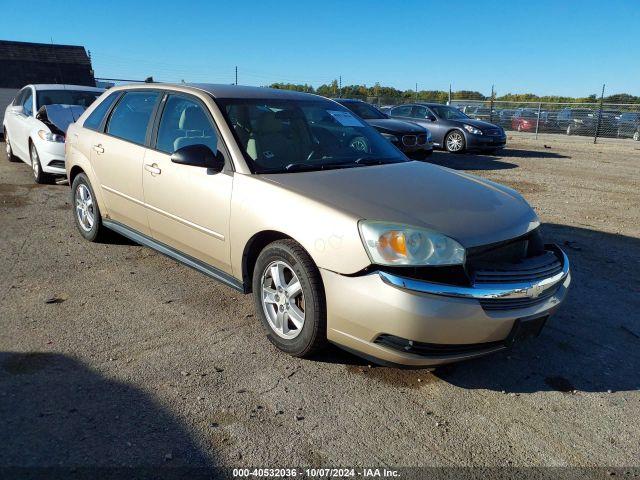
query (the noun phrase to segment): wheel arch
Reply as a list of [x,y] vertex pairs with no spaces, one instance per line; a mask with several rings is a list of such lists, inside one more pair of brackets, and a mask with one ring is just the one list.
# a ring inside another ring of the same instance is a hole
[[245,293],[252,293],[252,281],[255,265],[260,252],[269,244],[278,240],[288,239],[296,241],[303,248],[299,241],[282,232],[274,230],[264,230],[254,234],[247,242],[243,250],[242,259],[242,282]]
[[245,245],[242,257],[242,280],[245,293],[252,293],[252,281],[254,270],[258,257],[265,247],[274,242],[280,240],[291,240],[297,243],[299,246],[309,257],[315,264],[314,260],[310,253],[301,242],[291,236],[276,230],[263,230],[253,235]]

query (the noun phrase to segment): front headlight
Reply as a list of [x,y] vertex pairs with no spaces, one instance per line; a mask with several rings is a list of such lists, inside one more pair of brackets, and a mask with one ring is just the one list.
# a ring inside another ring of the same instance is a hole
[[430,131],[427,131],[427,142],[431,143],[432,141],[432,135]]
[[399,140],[397,136],[390,134],[385,133],[381,133],[382,136],[388,140],[393,143],[395,142],[395,143],[399,142]]
[[482,135],[482,131],[470,125],[464,123],[463,128],[466,130],[470,133],[473,134],[478,135]]
[[56,134],[42,130],[38,130],[38,134],[40,138],[46,141],[52,142],[63,143],[65,142],[65,137],[62,135]]
[[454,240],[446,236],[428,229],[421,228],[379,221],[360,221],[359,227],[364,245],[373,263],[384,265],[411,265],[418,266],[459,265],[464,263],[465,253],[464,247]]

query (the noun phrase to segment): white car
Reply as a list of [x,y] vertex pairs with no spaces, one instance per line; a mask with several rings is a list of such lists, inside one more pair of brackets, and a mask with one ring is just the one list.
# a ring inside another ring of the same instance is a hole
[[91,103],[103,93],[104,89],[84,86],[53,84],[26,85],[16,96],[5,112],[3,123],[7,157],[11,162],[19,159],[32,166],[34,178],[37,183],[48,183],[57,175],[66,175],[64,146],[66,129]]

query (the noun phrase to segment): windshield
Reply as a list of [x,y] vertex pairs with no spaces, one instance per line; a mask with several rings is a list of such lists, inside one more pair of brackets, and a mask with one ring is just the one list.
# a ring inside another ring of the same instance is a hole
[[373,106],[363,102],[346,102],[342,104],[353,112],[361,118],[364,119],[383,119],[388,118]]
[[470,118],[465,114],[456,108],[451,107],[443,105],[430,105],[429,107],[439,118],[449,120],[462,120]]
[[102,92],[98,91],[66,90],[41,90],[37,92],[37,109],[43,106],[57,104],[74,105],[78,105],[86,108],[93,103],[94,100],[100,96]]
[[253,172],[258,173],[275,173],[357,167],[409,161],[400,151],[373,129],[342,106],[328,100],[229,99],[217,99]]

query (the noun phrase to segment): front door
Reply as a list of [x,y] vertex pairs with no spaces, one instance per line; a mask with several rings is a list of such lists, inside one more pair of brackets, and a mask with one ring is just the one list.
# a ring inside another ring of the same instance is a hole
[[105,132],[95,134],[91,152],[92,164],[102,190],[106,205],[108,218],[119,222],[141,233],[149,235],[149,228],[144,200],[142,179],[143,163],[146,149],[145,144],[150,128],[150,121],[160,94],[154,91],[128,91],[120,99],[107,120]]
[[163,101],[162,114],[158,124],[155,145],[145,153],[143,176],[144,197],[148,212],[148,219],[152,237],[157,240],[220,270],[230,272],[230,249],[228,239],[230,204],[232,190],[233,174],[226,169],[216,174],[207,168],[173,163],[170,156],[179,148],[196,144],[207,145],[214,153],[224,150],[207,107],[196,98],[185,94],[169,94]]

